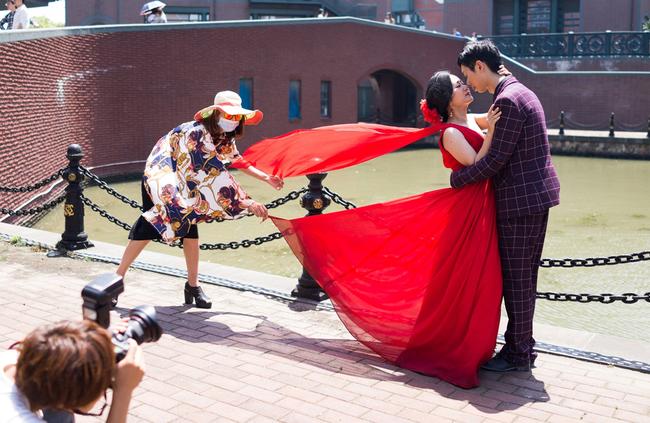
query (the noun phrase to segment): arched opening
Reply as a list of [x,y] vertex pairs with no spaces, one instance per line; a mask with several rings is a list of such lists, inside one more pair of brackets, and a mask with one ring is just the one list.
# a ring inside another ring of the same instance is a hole
[[415,126],[417,117],[417,87],[405,76],[393,70],[383,69],[370,74],[358,84],[358,121],[365,122],[372,122],[400,126]]

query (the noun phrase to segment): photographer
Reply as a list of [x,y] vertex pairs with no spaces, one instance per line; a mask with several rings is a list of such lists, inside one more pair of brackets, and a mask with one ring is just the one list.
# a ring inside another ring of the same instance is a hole
[[43,422],[42,409],[86,415],[101,415],[106,405],[96,414],[89,413],[98,401],[105,401],[107,388],[112,387],[113,394],[107,422],[125,422],[132,393],[144,376],[144,361],[141,348],[133,339],[129,339],[129,347],[125,357],[117,364],[110,332],[92,321],[85,320],[77,322],[65,321],[36,328],[10,350],[0,354],[0,423],[11,422]]

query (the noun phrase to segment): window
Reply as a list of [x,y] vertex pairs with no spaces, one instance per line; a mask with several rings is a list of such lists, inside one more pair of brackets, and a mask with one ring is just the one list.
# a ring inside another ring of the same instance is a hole
[[242,107],[249,109],[254,109],[253,102],[253,78],[241,78],[239,81],[239,94],[242,100]]
[[516,30],[515,27],[516,22],[514,2],[507,0],[495,0],[494,5],[494,31],[496,35],[509,35],[514,34]]
[[168,22],[193,22],[206,21],[210,20],[210,9],[206,7],[188,7],[168,6],[164,9]]
[[551,31],[551,0],[529,0],[527,6],[527,17],[526,33],[547,33]]
[[321,81],[320,94],[320,116],[323,118],[331,118],[331,81]]
[[289,120],[292,121],[301,119],[301,80],[291,80],[289,86]]

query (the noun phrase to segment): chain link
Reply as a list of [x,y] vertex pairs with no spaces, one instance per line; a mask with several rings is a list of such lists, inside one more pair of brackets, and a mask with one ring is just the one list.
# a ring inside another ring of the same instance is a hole
[[641,301],[650,302],[650,292],[640,295],[633,293],[625,293],[618,295],[608,293],[597,295],[599,294],[574,294],[545,292],[537,292],[536,297],[540,299],[545,299],[550,301],[567,302],[577,302],[581,303],[598,302],[605,304],[609,304],[620,301],[626,304],[632,304]]
[[578,267],[589,267],[611,265],[623,264],[650,260],[650,251],[642,251],[644,252],[605,257],[601,257],[581,259],[573,259],[569,258],[563,259],[542,259],[540,265],[542,267],[550,268],[551,267],[561,267],[565,268]]
[[111,215],[105,210],[103,209],[81,193],[80,197],[83,203],[88,206],[94,211],[98,213],[103,217],[119,226],[128,231],[131,229],[131,225],[128,224]]
[[84,167],[79,165],[82,174],[83,174],[93,181],[102,189],[106,191],[111,195],[117,198],[121,201],[130,206],[137,209],[142,210],[142,206],[138,203],[119,193],[110,187],[108,185],[105,181],[103,181],[96,175]]
[[267,209],[275,208],[287,203],[287,202],[298,199],[300,195],[308,191],[308,188],[304,187],[298,190],[295,190],[289,193],[284,197],[276,199],[265,205]]
[[38,189],[55,180],[61,176],[64,170],[63,168],[62,168],[52,175],[32,185],[29,185],[25,187],[18,187],[0,186],[0,192],[9,192],[13,193],[24,192],[30,192]]
[[266,236],[257,237],[252,240],[244,240],[239,242],[235,242],[210,244],[201,244],[200,247],[201,250],[219,250],[236,249],[241,247],[246,248],[250,247],[253,245],[260,245],[264,243],[279,239],[283,237],[280,232],[276,232],[270,234]]
[[[282,234],[278,231],[267,236],[263,236],[255,238],[252,240],[245,239],[239,242],[234,241],[227,243],[205,244],[200,244],[199,248],[202,250],[219,250],[236,249],[242,247],[247,248],[253,245],[258,245],[278,239],[282,238]],[[94,211],[98,213],[104,218],[128,231],[131,229],[131,226],[115,217],[99,206],[91,200],[82,194],[81,197],[82,201]],[[175,243],[166,245],[182,248],[182,244],[176,241]],[[156,242],[166,244],[165,242],[161,240],[153,240]]]
[[21,216],[38,214],[44,211],[51,209],[57,205],[65,200],[66,197],[65,194],[49,202],[31,209],[23,210],[13,210],[4,208],[0,208],[0,214],[5,214],[13,216]]
[[338,204],[343,206],[344,208],[349,209],[356,208],[357,206],[349,201],[345,200],[339,195],[328,188],[324,186],[322,189],[324,195],[328,197],[334,202]]

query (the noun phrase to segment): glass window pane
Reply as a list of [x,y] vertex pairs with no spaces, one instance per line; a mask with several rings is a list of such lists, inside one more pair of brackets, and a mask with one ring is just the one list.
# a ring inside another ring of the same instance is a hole
[[320,102],[320,117],[331,117],[331,81],[321,81]]
[[301,92],[300,94],[301,86],[301,80],[291,80],[289,87],[289,120],[301,119],[301,107],[300,102]]
[[527,33],[546,33],[550,32],[551,16],[551,0],[529,0],[527,7]]
[[239,94],[242,100],[242,107],[249,109],[254,109],[253,102],[253,78],[241,78],[239,81]]

